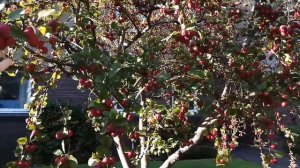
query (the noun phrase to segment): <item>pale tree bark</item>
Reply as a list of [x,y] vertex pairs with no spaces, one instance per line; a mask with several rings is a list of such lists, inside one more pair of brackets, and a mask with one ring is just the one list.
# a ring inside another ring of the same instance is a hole
[[115,136],[117,137],[113,137],[113,139],[117,146],[116,148],[117,148],[118,155],[123,168],[133,168],[132,164],[130,162],[126,157],[124,153],[123,145],[122,144],[119,136]]
[[189,146],[181,147],[175,152],[170,156],[168,158],[160,167],[161,168],[168,168],[174,164],[178,159],[179,161],[179,157],[183,154],[190,150],[196,143],[200,141],[203,131],[207,130],[206,129],[206,127],[198,127],[197,131],[195,132],[195,136],[191,139],[194,143],[193,144]]
[[14,64],[14,61],[12,59],[8,58],[4,59],[4,60],[0,62],[0,72],[3,72],[4,71]]
[[[145,136],[140,136],[141,153],[140,157],[141,155],[140,165],[141,163],[141,168],[147,168],[148,162],[147,157],[147,153]],[[141,132],[144,128],[144,124],[143,119],[141,116],[139,119],[139,129]]]

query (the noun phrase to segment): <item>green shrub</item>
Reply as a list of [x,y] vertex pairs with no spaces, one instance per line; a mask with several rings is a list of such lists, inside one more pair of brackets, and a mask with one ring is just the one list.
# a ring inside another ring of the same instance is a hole
[[[74,107],[68,106],[68,109],[72,110],[71,119],[68,123],[68,129],[70,129],[74,132],[74,136],[70,139],[71,149],[70,153],[76,157],[79,163],[86,163],[91,154],[95,149],[97,145],[94,131],[87,119],[86,111],[80,107]],[[34,154],[35,163],[49,165],[53,160],[53,152],[56,150],[61,148],[61,141],[55,140],[55,133],[63,128],[63,124],[62,120],[60,120],[62,116],[61,107],[56,105],[50,105],[46,107],[40,117],[42,119],[43,127],[44,127],[40,132],[41,136],[37,143],[37,145],[41,147]]]

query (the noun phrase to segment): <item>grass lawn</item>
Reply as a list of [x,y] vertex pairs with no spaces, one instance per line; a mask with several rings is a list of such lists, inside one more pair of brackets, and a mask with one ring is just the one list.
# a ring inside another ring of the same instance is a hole
[[[203,159],[199,160],[185,160],[176,162],[173,168],[216,168],[215,163],[216,162],[212,159]],[[238,159],[233,159],[228,166],[228,168],[261,168],[261,165],[259,164],[254,163]],[[149,167],[150,168],[159,168],[159,166],[164,162],[158,161],[151,161]],[[121,164],[117,162],[116,167],[117,168],[122,168]],[[86,168],[89,166],[83,165],[80,166],[80,168]]]

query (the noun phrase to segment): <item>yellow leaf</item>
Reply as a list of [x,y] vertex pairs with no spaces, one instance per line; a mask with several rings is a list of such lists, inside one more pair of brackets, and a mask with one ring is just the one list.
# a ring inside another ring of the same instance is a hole
[[30,130],[34,130],[35,129],[35,125],[33,123],[29,123],[27,126],[27,129]]
[[19,6],[23,7],[24,9],[25,5],[23,1],[22,0],[19,4]]
[[36,113],[37,112],[33,109],[31,109],[29,113],[31,115],[35,115]]
[[40,28],[39,26],[39,31],[40,31],[42,35],[45,35],[47,31],[47,28],[45,26],[41,26]]
[[6,72],[8,76],[12,77],[16,77],[16,74],[15,73],[7,72]]
[[27,137],[22,137],[18,139],[17,142],[19,145],[25,145],[27,142]]
[[291,58],[289,54],[285,53],[284,56],[285,54],[285,61],[289,66],[292,62]]
[[27,50],[26,49],[24,55],[27,56],[29,56],[30,52]]

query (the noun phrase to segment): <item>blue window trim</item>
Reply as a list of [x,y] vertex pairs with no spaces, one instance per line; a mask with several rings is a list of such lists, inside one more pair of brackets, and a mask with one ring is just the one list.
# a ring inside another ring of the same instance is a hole
[[29,102],[31,93],[31,81],[29,80],[20,85],[19,98],[19,100],[17,100],[17,104],[18,102],[20,106],[20,108],[0,108],[0,116],[27,116],[29,111],[27,109],[21,108],[23,105]]

